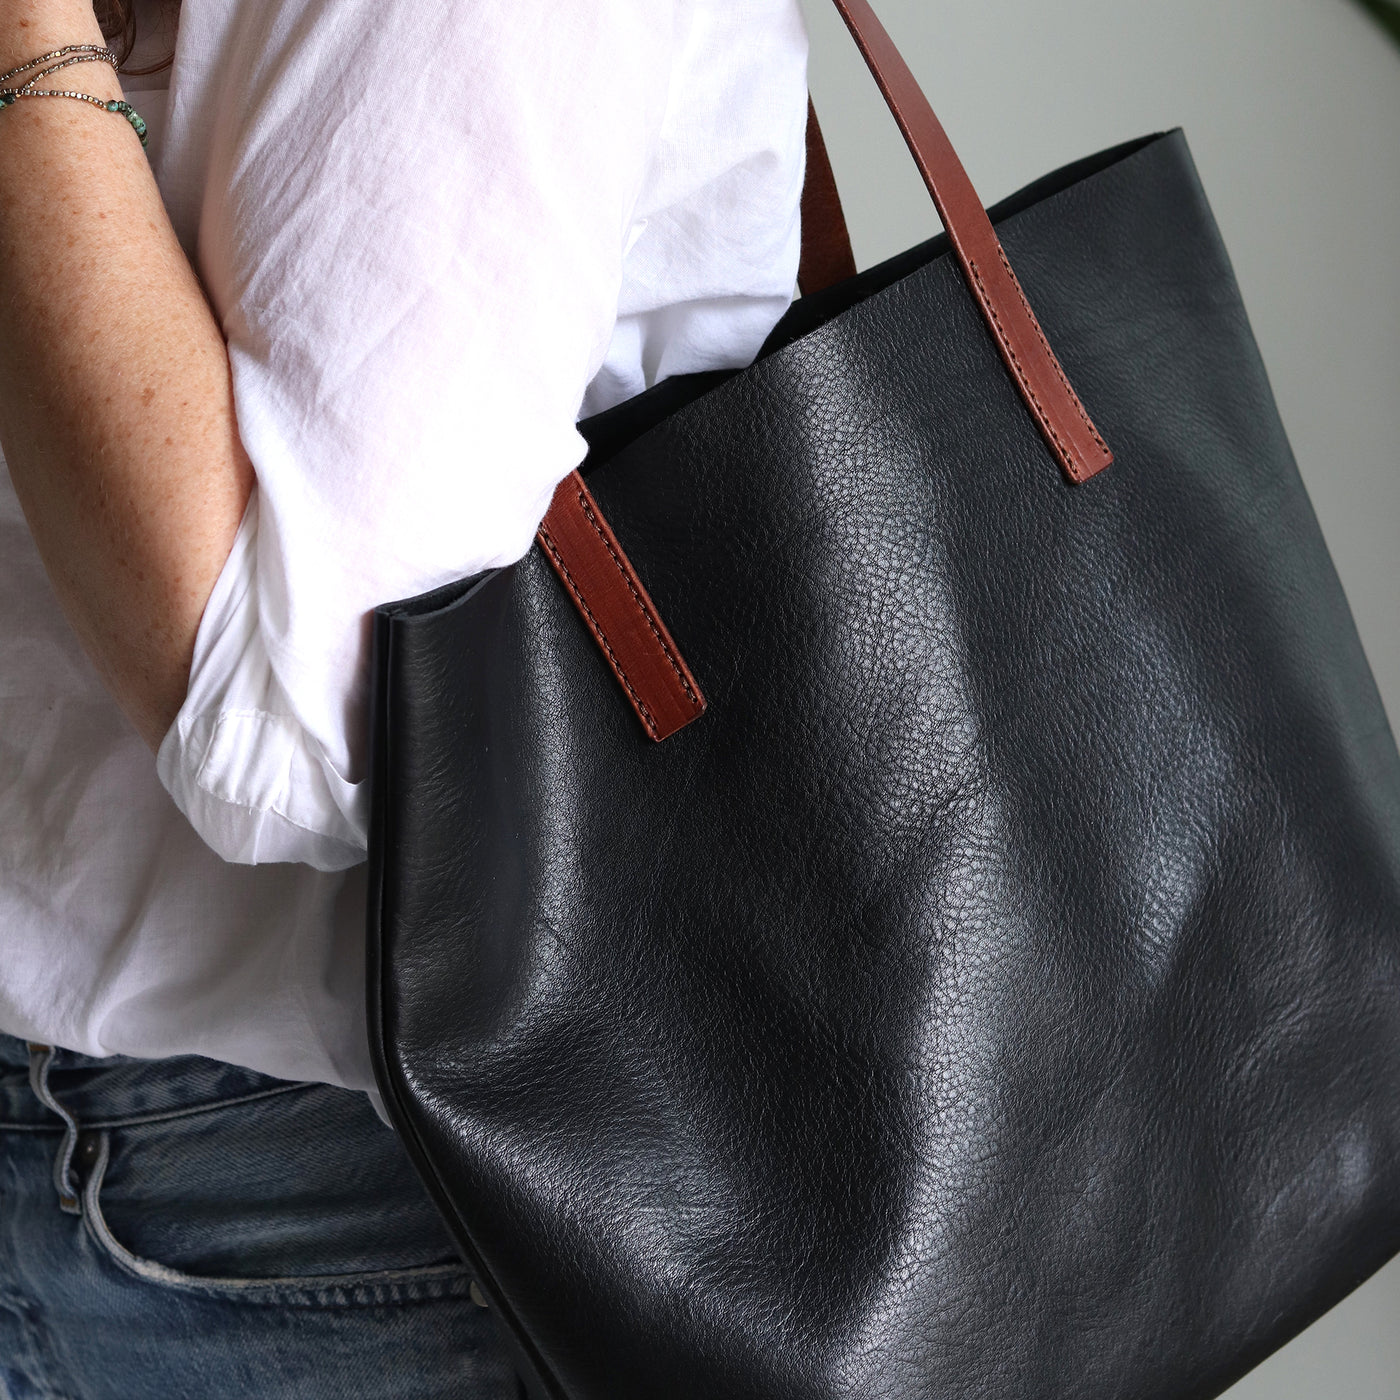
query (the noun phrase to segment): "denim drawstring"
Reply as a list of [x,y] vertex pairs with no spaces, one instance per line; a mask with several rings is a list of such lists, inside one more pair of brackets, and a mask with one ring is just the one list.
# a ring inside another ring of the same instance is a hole
[[72,1168],[73,1158],[78,1142],[79,1126],[73,1115],[57,1101],[49,1085],[49,1075],[56,1053],[53,1047],[29,1041],[27,1047],[30,1055],[29,1082],[32,1090],[38,1099],[64,1122],[66,1130],[53,1166],[53,1180],[61,1211],[76,1215],[81,1214],[80,1196],[73,1180]]

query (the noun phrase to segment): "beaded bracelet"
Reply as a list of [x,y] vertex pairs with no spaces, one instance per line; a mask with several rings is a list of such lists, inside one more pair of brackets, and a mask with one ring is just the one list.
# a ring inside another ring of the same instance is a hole
[[[50,52],[19,66],[0,76],[0,85],[33,69],[41,69],[17,89],[0,86],[0,111],[22,98],[59,97],[83,101],[123,117],[133,128],[145,149],[148,142],[146,123],[125,100],[106,101],[83,92],[67,90],[35,89],[34,84],[62,68],[81,63],[106,62],[116,71],[119,63],[118,57],[110,48],[92,44],[73,44]],[[50,67],[40,68],[45,63]]]

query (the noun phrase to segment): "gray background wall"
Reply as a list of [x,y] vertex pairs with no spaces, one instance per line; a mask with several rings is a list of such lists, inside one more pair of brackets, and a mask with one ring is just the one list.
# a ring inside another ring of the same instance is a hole
[[[876,7],[927,91],[987,202],[1076,157],[1149,131],[1184,126],[1233,259],[1289,433],[1393,721],[1400,728],[1400,52],[1350,0],[875,0]],[[866,266],[929,235],[936,217],[890,119],[828,0],[803,0],[813,43],[811,83],[848,210],[858,261]],[[1400,1400],[1400,1263],[1395,1263],[1229,1393],[1232,1400]]]

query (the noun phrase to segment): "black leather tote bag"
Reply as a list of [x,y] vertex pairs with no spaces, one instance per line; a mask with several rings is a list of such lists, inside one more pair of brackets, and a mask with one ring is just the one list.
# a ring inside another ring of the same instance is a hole
[[592,449],[522,562],[376,614],[370,969],[372,1035],[388,1108],[539,1394],[558,1400],[1147,1400],[1213,1396],[1342,1297],[1400,1248],[1400,760],[1342,592],[1284,435],[1228,260],[1180,132],[1145,139],[1057,172],[984,215],[913,82],[862,0],[842,0],[952,233],[796,302],[752,368],[668,382],[583,426]]

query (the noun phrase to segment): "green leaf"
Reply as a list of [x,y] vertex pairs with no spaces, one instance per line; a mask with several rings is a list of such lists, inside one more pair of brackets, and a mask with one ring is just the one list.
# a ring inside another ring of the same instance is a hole
[[1400,4],[1395,0],[1356,0],[1390,35],[1396,43],[1400,45]]

